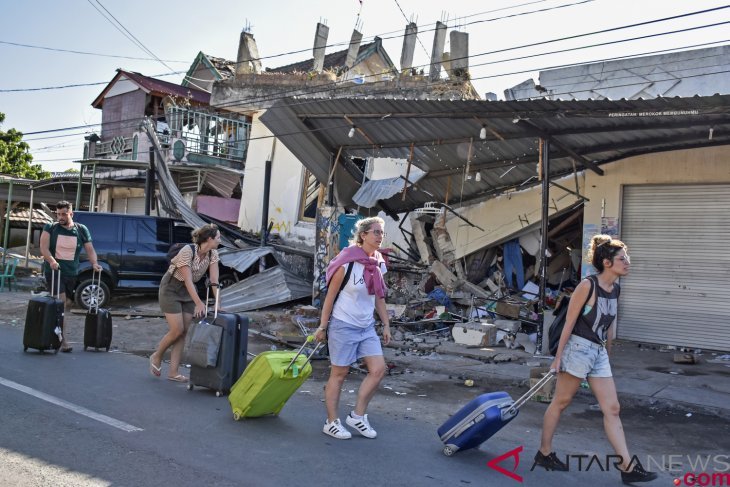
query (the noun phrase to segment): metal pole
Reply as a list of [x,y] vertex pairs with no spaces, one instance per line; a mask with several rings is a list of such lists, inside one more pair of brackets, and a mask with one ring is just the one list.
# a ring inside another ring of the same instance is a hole
[[550,185],[549,140],[541,138],[540,141],[541,148],[540,155],[540,162],[542,181],[542,197],[541,208],[542,212],[541,225],[541,233],[539,261],[539,280],[538,323],[535,355],[542,355],[543,332],[545,301],[545,292],[547,265],[547,255],[546,257],[548,235],[549,219],[549,191]]
[[29,213],[28,223],[27,236],[26,240],[25,263],[25,268],[29,268],[29,260],[30,248],[32,237],[33,208],[34,200],[34,189],[31,185],[30,190]]
[[266,246],[266,236],[268,228],[268,221],[269,201],[271,177],[272,161],[268,159],[265,164],[265,176],[263,192],[263,203],[262,212],[261,229],[260,246]]
[[97,165],[95,164],[93,165],[92,178],[90,192],[90,196],[89,211],[94,213],[95,209],[96,187],[96,173]]
[[151,205],[151,200],[154,195],[154,180],[155,176],[154,171],[155,158],[154,147],[151,146],[149,149],[149,165],[146,171],[145,188],[145,198],[144,207],[145,215],[150,215]]
[[[83,178],[83,174],[86,166],[82,164],[80,167],[79,177],[78,180],[76,197],[74,209],[80,208],[82,195],[83,186],[82,184]],[[32,203],[31,206],[32,209]]]
[[10,222],[11,207],[12,199],[13,183],[12,179],[7,181],[9,185],[8,190],[8,195],[4,228],[3,253],[2,262],[3,268],[5,268],[8,245],[9,240]]

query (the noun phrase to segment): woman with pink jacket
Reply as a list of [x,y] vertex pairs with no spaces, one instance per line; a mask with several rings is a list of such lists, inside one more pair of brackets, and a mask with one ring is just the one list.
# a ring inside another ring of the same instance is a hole
[[391,336],[384,298],[386,290],[383,275],[386,270],[382,255],[378,251],[385,236],[383,229],[384,221],[377,217],[361,219],[357,224],[352,245],[342,250],[338,256],[330,262],[326,274],[328,289],[323,305],[319,326],[314,337],[319,342],[328,341],[331,365],[330,376],[325,389],[325,399],[327,411],[327,420],[323,428],[324,433],[338,439],[350,439],[352,434],[339,420],[338,407],[341,389],[351,364],[362,358],[369,372],[359,388],[355,408],[346,418],[346,424],[367,438],[376,438],[377,434],[370,424],[366,410],[386,371],[380,339],[376,333],[373,312],[377,311],[383,325],[383,339],[385,344],[389,343]]

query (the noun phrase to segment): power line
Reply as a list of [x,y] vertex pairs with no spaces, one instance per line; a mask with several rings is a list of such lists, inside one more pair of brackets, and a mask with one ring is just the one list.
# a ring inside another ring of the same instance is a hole
[[[729,5],[677,15],[633,24],[631,24],[593,32],[564,37],[528,44],[492,51],[489,51],[478,54],[452,59],[452,60],[469,59],[482,56],[526,48],[527,47],[533,47],[549,43],[553,43],[565,40],[574,39],[591,35],[599,34],[629,28],[670,20],[674,20],[683,17],[716,11],[730,7]],[[52,87],[34,88],[0,89],[0,93],[7,92],[41,91],[48,90],[98,85],[104,84],[106,82],[96,82],[94,83],[88,83],[64,85]],[[166,76],[184,73],[180,71],[157,76]],[[560,5],[549,9],[561,8],[575,4]],[[429,66],[429,64],[424,64],[419,66],[415,66],[415,68]],[[288,90],[288,93],[293,93],[300,90]],[[290,53],[285,53],[268,57],[274,57]],[[534,13],[539,11],[531,11],[528,13]],[[581,3],[594,0],[585,0]],[[496,19],[489,19],[485,21],[491,21]],[[379,74],[370,76],[378,76],[383,73]],[[303,52],[301,51],[290,51],[293,52]],[[90,4],[92,0],[87,0]],[[478,66],[481,64],[477,64],[473,66]],[[472,78],[475,79],[482,79],[480,78]]]
[[[302,89],[289,89],[270,94],[261,96],[257,98],[241,99],[217,105],[216,108],[228,108],[275,100],[285,97],[287,94],[300,93]],[[653,34],[646,36],[642,36],[630,39],[621,39],[614,41],[610,41],[590,46],[583,46],[547,53],[524,56],[524,58],[556,53],[579,50],[591,47],[603,46],[651,37],[674,34],[680,32],[705,28],[730,23],[730,21],[721,23],[713,24],[663,33]],[[314,90],[307,90],[303,95],[318,93],[325,93],[350,88],[349,85],[342,86],[348,81],[339,81],[328,84],[327,88]],[[508,62],[523,58],[519,57],[482,63],[485,64],[494,64]],[[489,53],[484,53],[479,55],[503,52],[519,48],[519,47],[496,50]],[[364,77],[374,78],[382,76],[382,72]],[[479,77],[472,77],[471,80],[483,79]],[[554,42],[557,40],[545,41],[546,44]],[[624,27],[625,28],[633,27],[636,24]],[[429,65],[416,66],[419,67],[425,67]],[[383,81],[376,81],[373,83],[378,83]],[[442,81],[438,79],[437,83]],[[328,87],[334,85],[334,87]]]
[[[128,56],[108,54],[94,52],[82,51],[42,46],[32,45],[0,40],[0,44],[13,45],[11,46],[21,47],[44,50],[59,52],[63,52],[84,55],[103,57],[147,61],[157,61],[157,59]],[[182,63],[188,63],[188,61],[166,60],[167,62]]]
[[[478,56],[523,48],[523,47],[556,42],[560,40],[571,39],[599,33],[618,30],[677,18],[726,8],[730,6],[709,9],[655,20],[606,29],[592,33],[588,33],[545,41],[541,43],[536,43],[493,51],[479,54]],[[301,92],[302,90],[286,90],[261,97],[235,100],[217,106],[213,108],[224,108],[246,104],[279,99],[287,96],[287,94]],[[327,88],[307,91],[303,94],[310,94],[326,92],[341,89],[344,82],[329,83]],[[64,129],[56,129],[59,130],[70,130],[76,128],[84,128],[87,126],[81,126]],[[47,131],[42,131],[38,132],[32,132],[28,134],[34,134],[47,133]],[[494,76],[486,76],[484,77],[476,77],[471,79],[481,79]],[[617,40],[609,43],[625,42],[627,40]],[[507,59],[498,62],[506,62],[514,59]],[[666,34],[654,34],[651,36],[667,35]],[[380,74],[374,74],[369,77],[380,76]],[[535,71],[533,69],[528,71]]]
[[[538,68],[533,68],[512,72],[485,76],[472,79],[482,79],[500,77],[537,71],[543,71],[562,68],[593,64],[624,59],[630,59],[654,54],[678,51],[726,42],[729,40],[722,40],[713,42],[683,46],[669,49],[642,52],[629,55],[600,59],[577,63],[572,63],[559,65],[545,66]],[[25,135],[31,135],[56,132],[84,128],[88,128],[101,125],[101,123],[90,124],[32,132],[23,133]],[[53,138],[67,137],[79,135],[86,135],[90,132],[80,132],[80,133],[55,136],[33,138],[23,140],[28,141],[41,140]],[[138,122],[138,118],[109,122],[104,122],[106,126],[110,127],[127,123]],[[293,103],[285,105],[286,107],[312,103],[319,100],[299,100]],[[380,94],[386,94],[391,92],[391,90],[384,90],[382,91],[371,91],[367,95]],[[606,74],[616,71],[622,70],[624,68],[619,68],[614,70],[605,70],[602,74]],[[702,56],[689,59],[696,60],[715,56]],[[717,67],[725,65],[708,65],[703,67]],[[426,83],[429,84],[438,84],[440,81]],[[574,90],[574,92],[589,91],[591,90]],[[314,94],[316,91],[312,91],[308,94]],[[243,98],[237,102],[246,101]],[[683,79],[683,77],[679,77],[674,79]],[[276,99],[282,99],[287,97],[280,97]],[[220,108],[220,106],[212,107],[213,108]],[[373,83],[381,83],[377,81]],[[695,75],[700,76],[705,74]]]
[[[109,83],[109,81],[100,81],[102,82],[97,82],[73,84],[45,87],[27,88],[5,89],[0,89],[0,93],[15,92],[21,92],[44,91],[73,88],[80,87],[104,85]],[[173,72],[148,76],[156,78],[175,75],[185,73],[185,71]]]

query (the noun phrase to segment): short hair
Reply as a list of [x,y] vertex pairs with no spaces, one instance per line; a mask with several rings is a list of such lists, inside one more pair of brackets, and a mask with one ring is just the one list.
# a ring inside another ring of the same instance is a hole
[[196,229],[191,232],[192,238],[193,243],[200,245],[206,241],[210,238],[215,238],[219,230],[216,224],[206,224]]
[[56,210],[66,209],[70,211],[74,211],[73,210],[72,204],[68,201],[66,200],[62,200],[56,203]]
[[627,251],[627,247],[623,242],[608,235],[602,234],[592,236],[590,247],[587,255],[587,259],[596,269],[599,273],[604,271],[604,267],[603,260],[607,258],[610,262],[619,252],[623,250]]
[[369,231],[372,226],[377,223],[381,225],[384,230],[385,223],[383,219],[379,217],[369,217],[360,220],[357,222],[354,231],[354,237],[350,241],[351,244],[354,243],[361,245],[363,244],[363,240],[360,233],[365,233]]

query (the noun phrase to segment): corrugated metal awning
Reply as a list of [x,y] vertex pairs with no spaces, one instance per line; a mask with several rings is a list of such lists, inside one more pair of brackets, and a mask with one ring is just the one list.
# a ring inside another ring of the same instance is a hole
[[[550,177],[555,178],[588,168],[601,173],[600,165],[639,154],[730,144],[730,94],[641,100],[599,100],[459,101],[383,99],[320,99],[290,98],[279,100],[261,116],[261,120],[321,182],[326,182],[336,155],[341,148],[340,164],[346,165],[353,158],[386,157],[412,159],[413,165],[427,173],[414,188],[409,189],[404,200],[400,194],[380,200],[380,206],[391,213],[413,210],[430,201],[448,201],[452,206],[484,200],[505,192],[538,184],[539,137],[550,138]],[[352,137],[348,137],[352,123],[357,129]]]

